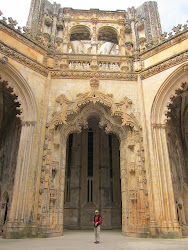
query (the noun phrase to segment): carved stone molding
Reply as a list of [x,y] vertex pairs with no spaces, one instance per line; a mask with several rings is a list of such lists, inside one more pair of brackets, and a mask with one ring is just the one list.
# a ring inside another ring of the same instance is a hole
[[37,114],[36,108],[36,104],[34,96],[32,91],[25,80],[20,74],[12,65],[8,63],[7,58],[2,58],[4,59],[3,60],[3,61],[7,62],[0,66],[0,83],[2,83],[6,84],[6,87],[11,89],[10,93],[16,97],[14,101],[19,103],[19,106],[15,108],[20,111],[20,113],[16,115],[22,122],[22,125],[26,126],[31,125],[35,125],[36,121],[36,112]]
[[101,72],[83,71],[70,71],[56,70],[52,70],[51,73],[51,77],[54,78],[62,78],[75,79],[82,78],[86,79],[89,78],[96,77],[100,79],[114,79],[119,80],[136,81],[137,79],[137,74],[131,73],[125,73],[117,72],[119,73],[107,72]]
[[152,124],[153,129],[154,128],[159,128],[157,129],[161,128],[165,128],[164,129],[166,128],[166,124]]
[[0,66],[6,64],[8,62],[8,58],[4,56],[5,57],[1,57],[0,60]]
[[13,28],[12,28],[6,24],[2,21],[0,21],[0,30],[4,31],[5,32],[14,38],[15,38],[19,41],[20,41],[36,51],[42,54],[45,54],[45,49],[40,47],[40,45],[38,45],[33,41],[31,40],[23,34],[18,30],[16,30]]
[[19,52],[13,48],[1,42],[0,43],[0,51],[1,53],[6,55],[6,56],[10,57],[15,60],[24,65],[45,76],[49,75],[48,74],[48,69],[44,66],[39,63],[33,59],[30,58],[20,52]]
[[130,107],[132,103],[132,101],[126,97],[120,102],[119,103],[115,103],[113,99],[113,95],[108,95],[101,93],[98,89],[99,85],[98,84],[98,79],[95,78],[91,79],[91,88],[90,92],[89,92],[78,94],[74,102],[69,101],[64,94],[63,94],[56,99],[56,102],[60,104],[61,106],[61,111],[52,118],[52,123],[54,127],[60,123],[62,124],[66,124],[69,115],[73,115],[79,112],[80,109],[85,105],[91,103],[95,104],[98,103],[107,107],[110,108],[111,114],[113,116],[119,116],[121,119],[121,126],[125,126],[124,125],[133,127],[136,131],[138,129],[135,120],[131,117],[130,112]]
[[141,79],[145,79],[161,72],[176,65],[186,61],[188,60],[188,50],[184,52],[174,56],[170,58],[169,59],[159,63],[156,65],[144,70],[144,71],[141,72]]
[[184,33],[180,34],[177,36],[173,37],[170,39],[162,43],[161,43],[157,46],[141,54],[141,59],[144,60],[170,47],[188,38],[188,33],[186,30]]

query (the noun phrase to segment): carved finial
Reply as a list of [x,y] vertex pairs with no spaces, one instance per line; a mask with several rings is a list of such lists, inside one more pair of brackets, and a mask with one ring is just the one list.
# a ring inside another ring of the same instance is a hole
[[8,63],[8,58],[4,56],[5,57],[1,57],[0,60],[0,65],[4,65],[4,64]]
[[7,20],[6,16],[5,18],[4,16],[2,21],[3,21],[5,24]]
[[13,27],[14,27],[18,24],[17,21],[12,19],[12,17],[8,17],[9,24]]
[[183,26],[183,31],[187,30],[188,26],[187,28],[187,24],[186,24],[184,25]]
[[173,36],[171,31],[169,34],[168,32],[168,38],[171,38]]

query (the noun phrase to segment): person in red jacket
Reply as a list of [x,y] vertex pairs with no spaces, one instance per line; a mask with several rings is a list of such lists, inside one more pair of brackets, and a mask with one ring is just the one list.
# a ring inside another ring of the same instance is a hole
[[93,222],[94,226],[95,242],[94,243],[98,244],[100,239],[100,226],[102,222],[102,219],[100,215],[99,216],[99,211],[97,210],[96,209],[94,218]]

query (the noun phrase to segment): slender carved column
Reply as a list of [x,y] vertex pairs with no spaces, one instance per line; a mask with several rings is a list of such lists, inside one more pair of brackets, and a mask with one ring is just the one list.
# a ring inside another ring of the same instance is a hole
[[157,199],[158,195],[155,200],[155,195],[154,191],[155,187],[154,186],[156,181],[154,181],[155,175],[154,171],[152,171],[153,166],[154,168],[153,163],[151,166],[151,160],[152,162],[151,156],[151,152],[149,146],[150,145],[149,140],[150,136],[149,132],[147,128],[146,118],[145,109],[144,97],[143,88],[143,84],[141,79],[139,75],[138,78],[138,94],[140,102],[140,109],[144,111],[140,113],[142,127],[143,133],[143,137],[145,148],[145,164],[147,176],[148,184],[148,195],[150,203],[149,207],[150,213],[150,227],[151,233],[155,235],[156,231],[155,233],[154,227],[156,226],[156,216],[155,207],[157,206],[158,202],[156,203]]
[[158,173],[160,192],[158,198],[159,200],[160,198],[160,207],[157,208],[161,211],[158,211],[159,218],[162,218],[159,222],[163,228],[164,233],[167,233],[173,229],[176,236],[181,236],[180,228],[178,224],[177,219],[175,208],[175,205],[173,189],[172,183],[170,166],[169,159],[166,137],[165,125],[161,124],[154,124],[153,127],[153,131],[154,139],[156,147],[156,168],[158,169]]
[[97,39],[96,24],[97,23],[94,19],[93,21],[93,30],[91,40],[91,47],[92,45],[91,53],[93,54],[97,54]]
[[71,208],[74,209],[73,215],[74,213],[75,217],[75,226],[79,226],[79,214],[80,196],[80,170],[81,172],[80,160],[81,156],[80,155],[80,136],[82,135],[74,133],[73,136],[72,158],[71,171],[70,191],[70,200]]
[[122,232],[124,235],[128,235],[128,228],[129,210],[128,191],[128,183],[127,174],[126,157],[126,150],[125,145],[126,147],[125,140],[121,140],[120,145],[120,161],[121,185],[122,204]]
[[14,186],[13,197],[7,228],[9,228],[11,224],[17,222],[19,226],[20,225],[23,225],[26,221],[27,216],[25,216],[27,211],[28,201],[28,181],[29,175],[28,177],[29,168],[31,167],[32,159],[31,161],[33,146],[33,140],[35,129],[35,122],[29,122],[25,121],[27,122],[22,122],[22,129],[20,139],[19,149],[18,154],[16,171],[15,176]]

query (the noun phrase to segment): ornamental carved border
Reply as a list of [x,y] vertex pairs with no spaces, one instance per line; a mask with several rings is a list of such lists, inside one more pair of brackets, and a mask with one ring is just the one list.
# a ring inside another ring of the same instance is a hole
[[101,93],[98,88],[99,88],[99,79],[94,77],[90,81],[91,90],[90,91],[85,93],[81,93],[77,95],[75,100],[70,102],[64,94],[60,95],[56,100],[56,102],[60,104],[61,108],[61,111],[53,113],[54,116],[51,121],[50,124],[50,130],[52,130],[57,126],[60,124],[67,124],[67,120],[69,115],[73,115],[77,114],[84,105],[91,103],[95,104],[98,103],[104,106],[109,108],[111,112],[111,116],[113,117],[117,116],[121,118],[121,126],[129,126],[133,128],[135,130],[139,130],[139,127],[137,122],[132,116],[130,112],[131,111],[131,107],[132,101],[126,97],[120,102],[119,103],[115,103],[113,99],[113,95]]
[[61,78],[75,79],[82,78],[86,79],[89,78],[96,77],[100,79],[113,79],[122,80],[133,81],[137,81],[137,74],[132,73],[128,73],[114,72],[101,72],[83,71],[72,71],[52,70],[51,73],[51,77],[54,78]]
[[177,65],[188,60],[188,50],[184,51],[184,52],[174,56],[169,59],[164,61],[141,72],[141,79],[143,80],[161,72],[167,69]]
[[0,41],[0,52],[5,55],[17,61],[22,64],[23,64],[37,72],[45,76],[49,75],[48,74],[48,70],[47,67],[44,66],[39,63],[33,59],[30,58],[23,54],[17,50],[13,48],[12,48]]
[[184,33],[180,34],[177,36],[172,38],[168,41],[164,41],[164,43],[160,44],[154,48],[152,48],[148,51],[147,51],[142,54],[141,55],[141,59],[144,60],[151,57],[156,54],[172,46],[173,46],[178,43],[188,38],[188,33],[186,30]]

